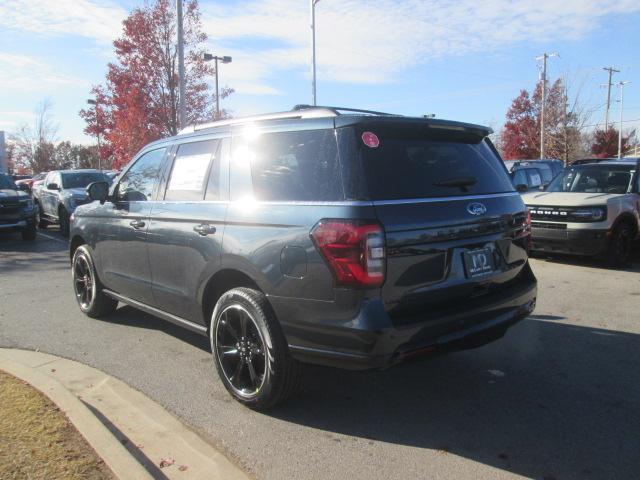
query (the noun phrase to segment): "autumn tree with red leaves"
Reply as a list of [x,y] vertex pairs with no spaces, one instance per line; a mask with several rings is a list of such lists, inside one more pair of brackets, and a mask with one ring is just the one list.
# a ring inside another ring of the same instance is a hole
[[[583,154],[581,132],[589,115],[579,104],[578,95],[570,105],[566,87],[561,79],[557,79],[551,86],[546,88],[545,109],[545,157],[561,159],[568,163],[574,158]],[[532,159],[540,157],[540,137],[542,101],[542,82],[539,82],[533,94],[523,89],[513,101],[506,115],[506,121],[501,133],[500,142],[504,159]]]
[[[157,0],[134,10],[123,22],[123,34],[114,43],[117,61],[109,64],[105,84],[94,86],[92,92],[97,104],[80,112],[81,117],[88,123],[84,133],[103,138],[99,155],[105,160],[112,158],[112,168],[121,168],[146,144],[157,139],[177,134],[179,127],[179,92],[175,2],[168,0]],[[202,30],[197,0],[185,0],[183,13],[185,56],[186,111],[187,123],[197,123],[214,119],[215,96],[207,80],[215,75],[214,65],[205,62],[203,58],[207,36]],[[229,88],[223,88],[220,97],[225,98],[234,91]]]
[[[617,129],[610,125],[608,129],[597,129],[593,134],[593,138],[591,148],[591,153],[599,158],[617,157],[618,153],[618,141],[619,133]],[[622,153],[628,148],[631,135],[625,136],[623,135],[621,139]]]

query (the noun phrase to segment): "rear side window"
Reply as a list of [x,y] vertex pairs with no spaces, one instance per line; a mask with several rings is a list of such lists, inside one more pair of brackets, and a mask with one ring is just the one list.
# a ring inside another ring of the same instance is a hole
[[[361,165],[366,181],[369,198],[373,200],[422,198],[513,192],[513,186],[501,160],[483,139],[463,132],[441,131],[421,125],[372,125],[365,131],[358,131],[355,137],[361,153]],[[375,135],[377,141],[371,142],[371,134]]]
[[193,201],[202,200],[209,175],[210,168],[219,168],[218,149],[220,140],[210,140],[206,141],[183,144],[179,146],[174,160],[165,195],[165,200],[174,201]]
[[528,180],[527,177],[525,170],[521,169],[519,169],[514,172],[513,173],[513,184],[517,186],[518,185],[525,185],[529,186]]
[[333,130],[305,130],[292,132],[265,133],[252,140],[234,147],[234,159],[243,157],[250,160],[253,195],[257,200],[272,201],[333,201],[343,199],[343,194],[335,134]]

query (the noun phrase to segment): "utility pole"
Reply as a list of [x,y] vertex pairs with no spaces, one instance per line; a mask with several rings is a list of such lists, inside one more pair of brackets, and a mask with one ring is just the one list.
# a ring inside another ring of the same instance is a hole
[[178,59],[179,81],[179,128],[184,128],[186,123],[186,109],[185,86],[184,46],[183,18],[182,5],[182,0],[177,0],[177,25],[178,47]]
[[542,68],[541,72],[542,88],[541,111],[540,126],[540,157],[541,159],[545,158],[544,145],[544,137],[545,129],[544,127],[546,99],[546,86],[547,78],[546,80],[547,62],[547,58],[558,56],[556,52],[549,54],[545,52],[540,56],[536,57],[536,60],[542,60]]
[[311,39],[311,44],[312,64],[311,68],[312,78],[312,105],[315,106],[317,105],[316,96],[316,51],[315,28],[315,5],[321,0],[310,0]]
[[619,124],[618,147],[618,159],[622,158],[622,135],[623,113],[624,91],[624,86],[630,82],[628,81],[621,81],[618,83],[620,90],[620,109]]
[[608,71],[609,76],[607,86],[607,98],[605,114],[605,131],[608,131],[609,121],[609,114],[610,102],[612,82],[612,77],[613,73],[619,73],[620,71],[612,67],[603,67],[603,70]]

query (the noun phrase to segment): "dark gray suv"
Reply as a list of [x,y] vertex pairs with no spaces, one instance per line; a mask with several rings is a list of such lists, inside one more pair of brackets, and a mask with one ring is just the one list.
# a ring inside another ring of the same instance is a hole
[[299,106],[290,112],[216,122],[184,129],[178,136],[147,145],[124,170],[112,187],[98,181],[87,188],[93,203],[79,207],[72,216],[70,248],[75,294],[82,311],[93,318],[113,312],[120,301],[209,337],[216,367],[223,383],[235,399],[253,408],[268,408],[290,396],[299,384],[300,361],[352,369],[382,368],[413,358],[448,350],[476,347],[501,337],[510,326],[534,311],[537,283],[529,265],[530,220],[520,195],[515,192],[501,159],[487,137],[489,128],[450,121],[407,117],[336,108]]

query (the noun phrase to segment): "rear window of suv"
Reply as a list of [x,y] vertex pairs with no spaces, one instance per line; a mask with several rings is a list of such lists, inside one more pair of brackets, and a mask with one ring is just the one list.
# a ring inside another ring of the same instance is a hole
[[386,126],[373,124],[366,132],[374,133],[378,140],[378,147],[366,146],[363,139],[364,131],[359,130],[356,139],[360,146],[362,169],[364,173],[369,198],[373,200],[405,199],[500,193],[515,191],[501,160],[484,140],[461,132],[449,131],[441,131],[421,125],[401,125]]

